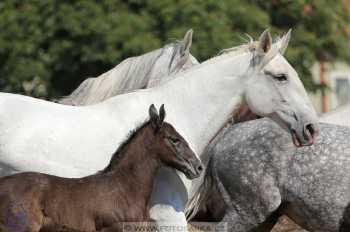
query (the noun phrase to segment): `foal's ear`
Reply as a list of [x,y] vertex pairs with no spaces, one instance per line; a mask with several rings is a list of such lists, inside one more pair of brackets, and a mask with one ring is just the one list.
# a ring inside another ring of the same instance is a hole
[[187,51],[189,51],[192,44],[193,30],[191,29],[189,29],[186,33],[183,39],[181,50],[181,52],[182,54]]
[[165,118],[166,114],[164,106],[164,104],[162,104],[159,111],[159,126],[162,126],[163,123]]
[[158,126],[159,116],[157,110],[154,105],[153,103],[149,108],[149,110],[150,122],[153,128],[156,129]]
[[269,29],[266,29],[261,35],[259,39],[258,52],[262,53],[266,53],[271,49],[272,43],[272,39],[271,35],[269,31]]

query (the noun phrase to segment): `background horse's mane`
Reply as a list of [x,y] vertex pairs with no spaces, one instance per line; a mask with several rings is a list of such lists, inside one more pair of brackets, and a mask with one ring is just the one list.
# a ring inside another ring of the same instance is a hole
[[150,78],[150,74],[156,61],[161,57],[168,48],[173,47],[173,50],[168,68],[169,70],[174,60],[175,56],[182,46],[182,41],[174,41],[176,42],[166,45],[159,49],[152,51],[140,56],[128,58],[107,72],[95,78],[89,78],[82,82],[79,87],[68,96],[62,98],[58,103],[70,105],[81,105],[82,103],[89,104],[96,103],[105,98],[128,92],[137,89],[145,88],[147,85]]
[[124,149],[135,137],[138,133],[140,131],[146,127],[150,124],[151,118],[149,118],[139,125],[134,129],[130,131],[126,137],[126,138],[120,145],[117,150],[113,153],[112,158],[111,157],[109,164],[102,170],[98,172],[100,173],[106,173],[111,171],[113,167],[119,163],[119,162],[123,157],[121,154]]

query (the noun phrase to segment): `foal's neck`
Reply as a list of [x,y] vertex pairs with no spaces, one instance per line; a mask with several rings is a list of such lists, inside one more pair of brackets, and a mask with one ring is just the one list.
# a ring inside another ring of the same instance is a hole
[[[109,165],[102,173],[112,173],[116,175],[123,173],[122,178],[126,178],[126,182],[135,187],[138,188],[138,195],[144,197],[148,200],[152,191],[153,181],[158,170],[161,165],[161,163],[152,152],[153,152],[154,140],[154,136],[153,130],[148,122],[133,134],[126,143],[122,145],[119,151],[113,157]],[[118,176],[115,177],[118,179]]]

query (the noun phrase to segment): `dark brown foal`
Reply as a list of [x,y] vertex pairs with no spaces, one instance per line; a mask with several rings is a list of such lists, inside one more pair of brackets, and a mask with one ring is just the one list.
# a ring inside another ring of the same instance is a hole
[[128,222],[149,221],[147,204],[152,190],[153,180],[158,169],[162,165],[168,165],[181,171],[190,179],[198,177],[202,170],[201,162],[195,155],[181,135],[169,124],[164,122],[165,113],[163,105],[159,114],[152,104],[149,110],[150,119],[133,132],[114,154],[108,166],[102,171],[94,175],[82,178],[63,178],[37,173],[22,173],[0,178],[0,231],[27,231],[31,232],[44,231],[119,231],[121,222]]

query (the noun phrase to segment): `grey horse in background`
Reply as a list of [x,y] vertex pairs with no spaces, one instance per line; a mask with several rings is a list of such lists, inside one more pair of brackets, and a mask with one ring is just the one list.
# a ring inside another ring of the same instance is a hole
[[193,31],[191,29],[186,32],[183,40],[166,45],[162,48],[150,52],[143,55],[126,59],[112,69],[95,78],[89,78],[82,82],[79,87],[68,96],[61,99],[58,103],[69,105],[89,105],[98,103],[114,96],[132,91],[138,89],[148,88],[158,85],[163,82],[172,79],[173,74],[187,69],[199,63],[198,62],[195,57],[190,54],[190,49],[192,42]]
[[234,232],[251,231],[270,231],[276,222],[278,217],[283,214],[287,215],[300,226],[310,231],[350,231],[350,127],[340,126],[324,123],[320,124],[320,133],[313,146],[297,148],[291,143],[290,135],[268,119],[259,119],[226,127],[213,142],[208,149],[208,153],[211,157],[205,183],[202,188],[201,199],[201,208],[195,219],[221,221],[222,226],[228,226],[229,230]]

